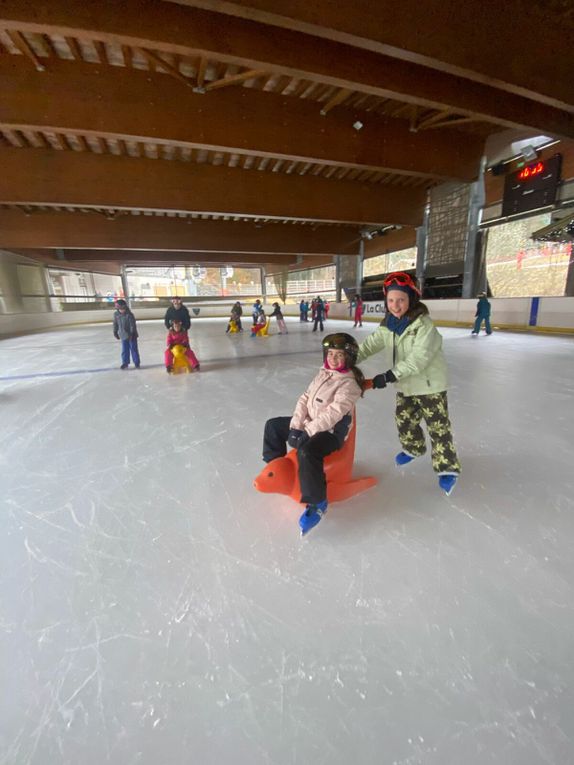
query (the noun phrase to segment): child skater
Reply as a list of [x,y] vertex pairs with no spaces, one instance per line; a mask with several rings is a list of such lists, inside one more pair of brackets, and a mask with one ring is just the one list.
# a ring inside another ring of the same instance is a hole
[[354,303],[355,307],[354,310],[354,327],[358,326],[362,327],[363,304],[363,300],[359,294],[355,294]]
[[193,351],[190,347],[189,342],[188,332],[184,329],[182,321],[176,319],[172,321],[172,324],[167,336],[167,347],[164,355],[166,370],[168,374],[172,372],[174,360],[172,349],[177,345],[182,345],[185,349],[185,355],[188,361],[195,371],[200,371],[200,365]]
[[272,304],[274,309],[270,316],[272,317],[276,317],[277,323],[279,330],[278,334],[288,334],[284,319],[279,303],[276,302]]
[[140,368],[140,360],[137,337],[138,339],[138,333],[135,318],[124,299],[119,299],[115,302],[116,308],[113,318],[113,333],[115,338],[121,341],[122,346],[121,353],[121,370],[127,370],[130,360],[130,353],[133,362],[136,368]]
[[[241,317],[243,313],[243,310],[240,301],[236,301],[231,309],[230,322],[233,321],[235,324],[237,331],[243,332]],[[229,322],[227,332],[230,332],[231,325]]]
[[397,389],[395,417],[402,451],[397,454],[395,460],[397,466],[403,466],[425,453],[426,447],[424,434],[420,425],[421,420],[425,421],[431,442],[433,468],[438,476],[438,484],[447,496],[453,491],[461,468],[454,445],[447,405],[447,369],[442,347],[442,338],[430,318],[427,307],[420,301],[420,291],[410,275],[401,272],[390,274],[384,281],[386,316],[377,330],[361,343],[357,360],[362,361],[385,348],[392,349],[393,360],[392,369],[373,378],[373,388],[383,388],[390,383],[396,383]]
[[257,316],[253,325],[251,329],[251,337],[257,336],[265,326],[267,322],[267,318],[264,311],[262,307],[260,307]]
[[363,395],[364,377],[356,362],[359,347],[355,339],[346,333],[337,333],[326,336],[323,341],[323,365],[303,395],[299,398],[292,416],[277,417],[266,421],[263,444],[263,460],[267,462],[286,455],[286,442],[297,450],[301,491],[301,502],[306,503],[306,508],[298,521],[303,535],[317,525],[327,510],[326,480],[323,465],[324,457],[341,448],[350,431],[355,403]]

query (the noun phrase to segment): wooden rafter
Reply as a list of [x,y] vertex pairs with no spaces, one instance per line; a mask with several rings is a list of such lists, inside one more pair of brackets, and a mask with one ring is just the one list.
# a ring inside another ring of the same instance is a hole
[[52,39],[50,35],[44,33],[41,37],[41,43],[43,47],[47,50],[47,56],[52,57],[59,58],[58,52]]
[[[318,177],[259,172],[243,172],[223,166],[215,167],[207,163],[191,165],[181,163],[107,155],[96,155],[91,152],[68,152],[39,149],[0,148],[0,202],[54,204],[97,207],[102,205],[153,210],[238,214],[302,220],[335,221],[350,224],[379,223],[389,219],[404,225],[419,225],[425,198],[414,192],[388,194],[384,188],[371,184],[357,185],[346,181],[334,182]],[[26,151],[25,162],[21,156]]]
[[[188,150],[205,148],[330,165],[350,166],[444,179],[474,180],[483,148],[483,139],[471,135],[462,142],[449,129],[409,133],[409,122],[372,113],[359,132],[350,130],[349,112],[343,109],[332,110],[327,121],[320,116],[317,102],[285,97],[277,93],[263,93],[251,88],[226,88],[219,91],[216,98],[206,98],[191,92],[181,99],[181,86],[176,78],[123,67],[95,67],[87,62],[51,60],[49,72],[39,74],[21,56],[17,56],[8,71],[0,71],[0,125],[46,130],[176,145]],[[195,80],[193,72],[187,81],[192,91]]]
[[448,127],[459,126],[459,125],[481,121],[479,118],[471,117],[453,117],[453,118],[434,123],[419,129],[431,129]]
[[65,140],[63,135],[57,132],[53,133],[54,138],[59,150],[67,150],[70,148],[68,143]]
[[206,92],[242,83],[250,79],[254,79],[266,75],[266,71],[254,69],[251,69],[240,73],[211,82],[204,86],[205,93]]
[[66,37],[65,40],[72,54],[73,58],[81,62],[83,59],[82,51],[78,41],[73,37]]
[[40,247],[113,248],[141,250],[172,250],[236,252],[241,256],[248,252],[266,254],[274,253],[343,254],[357,254],[360,237],[355,227],[319,226],[315,228],[299,225],[286,227],[272,222],[267,225],[256,225],[254,220],[234,223],[233,218],[244,220],[243,216],[218,216],[217,220],[210,216],[165,216],[136,214],[118,215],[111,221],[104,216],[118,211],[114,208],[97,208],[101,213],[73,208],[71,212],[27,205],[12,206],[0,210],[0,247]]
[[348,89],[340,89],[321,108],[320,113],[322,116],[326,116],[330,110],[344,102],[348,97],[352,91]]
[[100,63],[106,64],[109,63],[108,61],[105,44],[99,40],[94,40],[93,45]]
[[84,136],[80,134],[81,135],[76,135],[76,138],[79,145],[81,151],[91,151],[91,150]]
[[201,56],[198,61],[197,69],[196,88],[197,92],[204,92],[203,87],[204,87],[205,77],[208,62],[206,57]]
[[[274,72],[303,80],[319,82],[325,86],[368,92],[372,95],[418,105],[428,109],[448,110],[464,117],[473,117],[502,126],[538,129],[559,136],[574,136],[574,127],[568,105],[574,102],[559,94],[573,88],[570,75],[557,85],[538,75],[532,89],[508,86],[517,71],[497,72],[495,79],[481,77],[479,69],[462,77],[440,63],[430,66],[396,54],[329,39],[326,26],[322,27],[322,36],[317,36],[279,27],[273,28],[273,44],[269,45],[269,26],[251,18],[245,19],[176,3],[143,3],[139,0],[100,0],[96,3],[71,3],[67,0],[52,0],[39,4],[23,0],[4,0],[0,6],[0,28],[57,35],[66,34],[85,40],[99,39],[113,45],[122,44],[183,56],[204,56],[212,60],[248,68],[252,71]],[[516,59],[516,68],[526,76],[526,69],[533,66],[527,55]],[[444,46],[463,59],[470,55],[458,40],[455,46]],[[553,49],[552,58],[563,76],[566,63],[558,60]],[[549,51],[545,50],[531,58],[537,61],[549,57]],[[223,20],[226,35],[214,33]],[[375,24],[383,16],[371,13]],[[417,38],[412,47],[427,43]],[[500,47],[508,63],[513,59]],[[483,61],[491,65],[487,55],[483,53]],[[539,87],[541,80],[545,83],[542,94]],[[402,18],[406,12],[403,8],[397,15]],[[374,34],[368,24],[370,39]]]
[[19,131],[4,129],[3,132],[9,144],[23,149],[28,143],[24,140]]
[[25,55],[34,65],[37,70],[41,72],[45,71],[46,67],[35,52],[28,41],[20,31],[8,29],[7,33],[13,43],[23,55]]
[[175,67],[171,64],[167,62],[160,56],[154,52],[144,48],[137,48],[137,49],[149,63],[160,68],[173,77],[184,84],[189,87],[194,87],[194,82],[184,75]]
[[131,47],[126,45],[122,45],[121,48],[124,64],[125,67],[130,68],[132,67],[133,57],[133,52]]
[[40,147],[45,148],[51,148],[51,145],[42,131],[34,131],[34,135],[36,142]]
[[444,122],[453,112],[450,109],[439,111],[420,121],[417,126],[417,130],[424,130],[432,126],[436,123]]

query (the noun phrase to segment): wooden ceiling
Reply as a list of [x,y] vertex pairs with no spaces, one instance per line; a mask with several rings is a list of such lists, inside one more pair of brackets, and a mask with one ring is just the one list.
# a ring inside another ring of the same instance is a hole
[[[98,0],[81,3],[58,0],[1,0],[0,19],[0,248],[47,254],[72,263],[86,260],[269,263],[301,262],[301,258],[357,253],[362,228],[387,224],[417,226],[421,221],[429,187],[446,180],[474,180],[487,135],[511,126],[562,137],[574,137],[574,90],[565,57],[556,56],[554,32],[572,23],[561,5],[511,0],[504,4],[468,0],[463,17],[449,0],[393,3],[269,0],[174,2],[167,0]],[[517,38],[541,19],[545,22],[530,50]],[[497,8],[497,26],[493,33],[489,5]]]

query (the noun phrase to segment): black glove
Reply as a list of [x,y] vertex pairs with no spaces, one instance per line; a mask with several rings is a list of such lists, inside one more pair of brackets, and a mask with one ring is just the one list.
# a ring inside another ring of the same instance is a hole
[[386,388],[387,384],[396,382],[396,377],[391,370],[390,370],[385,373],[376,375],[373,379],[373,388],[378,389]]
[[120,339],[119,333],[115,332],[114,333],[114,337],[118,340]]
[[309,438],[308,434],[305,430],[291,429],[289,432],[288,443],[292,448],[297,449],[305,443]]

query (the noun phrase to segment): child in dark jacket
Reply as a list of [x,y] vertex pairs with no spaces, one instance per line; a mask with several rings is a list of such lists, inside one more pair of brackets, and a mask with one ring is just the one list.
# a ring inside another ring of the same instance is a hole
[[164,356],[166,371],[171,374],[173,368],[174,358],[172,350],[176,345],[182,346],[185,350],[185,357],[194,370],[199,371],[200,367],[198,360],[193,351],[190,347],[188,333],[184,328],[182,322],[178,320],[174,320],[167,336],[167,347]]
[[479,294],[479,300],[477,304],[475,316],[475,323],[471,334],[478,336],[482,322],[484,321],[486,334],[491,336],[492,330],[490,322],[491,309],[491,305],[485,293],[483,292]]
[[116,302],[116,310],[113,317],[113,332],[116,339],[121,340],[122,345],[121,356],[121,369],[124,370],[128,368],[130,360],[130,354],[136,368],[140,368],[140,359],[137,339],[138,335],[135,317],[128,307],[126,301],[119,298]]
[[272,317],[276,317],[277,323],[279,330],[278,334],[288,334],[284,319],[279,303],[275,302],[273,305],[273,312],[269,315]]
[[240,301],[236,301],[236,303],[232,306],[230,315],[230,319],[226,330],[226,334],[230,332],[232,328],[231,322],[234,322],[236,331],[241,332],[243,331],[241,318],[243,311]]

